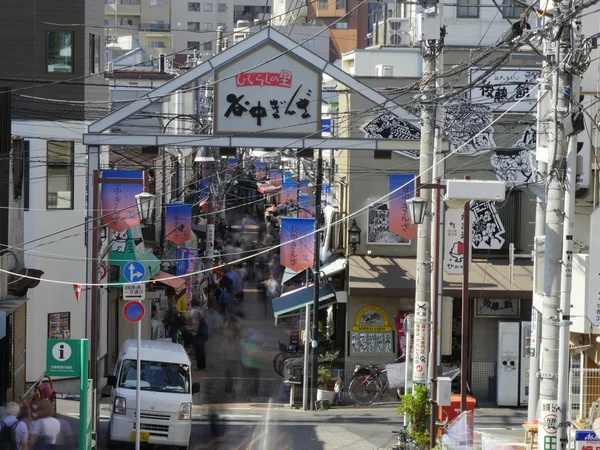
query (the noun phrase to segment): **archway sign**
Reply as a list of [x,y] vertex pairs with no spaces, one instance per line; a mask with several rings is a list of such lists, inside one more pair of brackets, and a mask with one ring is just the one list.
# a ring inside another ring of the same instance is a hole
[[[388,150],[401,151],[409,157],[418,157],[419,139],[327,138],[321,137],[321,79],[324,72],[348,88],[376,104],[375,116],[385,112],[397,117],[413,130],[420,130],[419,119],[395,103],[271,27],[266,27],[143,96],[90,125],[83,144],[92,145],[196,147],[202,146],[229,147],[341,149],[356,150]],[[210,72],[214,72],[214,133],[210,135],[191,134],[179,135],[158,134],[140,135],[104,133],[125,119],[178,90],[182,89]]]

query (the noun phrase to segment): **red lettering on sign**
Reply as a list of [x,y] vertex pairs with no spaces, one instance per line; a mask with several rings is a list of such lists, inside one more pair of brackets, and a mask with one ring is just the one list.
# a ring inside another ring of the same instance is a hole
[[266,86],[290,88],[292,87],[292,79],[293,77],[291,72],[287,70],[283,70],[279,73],[273,72],[249,72],[237,74],[235,77],[237,87],[251,87],[256,86],[261,87]]

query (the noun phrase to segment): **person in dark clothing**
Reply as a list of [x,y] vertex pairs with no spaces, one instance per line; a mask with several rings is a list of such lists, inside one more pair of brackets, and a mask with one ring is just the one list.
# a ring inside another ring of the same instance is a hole
[[206,370],[206,360],[205,345],[209,337],[209,332],[208,325],[204,317],[201,315],[198,322],[198,329],[195,337],[195,341],[194,345],[195,349],[196,365],[196,370]]
[[164,323],[168,330],[169,336],[173,343],[178,343],[178,338],[179,332],[185,325],[185,318],[182,314],[178,312],[176,307],[173,302],[165,315]]

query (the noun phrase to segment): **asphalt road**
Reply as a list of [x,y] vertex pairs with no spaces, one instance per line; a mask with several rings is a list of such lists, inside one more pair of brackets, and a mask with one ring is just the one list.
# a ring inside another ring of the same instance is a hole
[[[395,405],[364,408],[356,407],[342,407],[321,412],[292,410],[281,404],[257,403],[253,404],[205,405],[194,406],[193,416],[192,449],[239,450],[332,450],[337,449],[360,450],[376,450],[389,448],[395,441],[391,431],[396,430],[401,426],[401,419],[396,412]],[[524,432],[521,426],[526,416],[526,409],[488,408],[476,409],[475,422],[474,449],[479,449],[484,437],[515,443],[523,442]],[[72,428],[76,431],[78,401],[58,400],[58,411],[72,420]],[[109,414],[109,405],[101,404],[99,449],[107,449],[105,440]],[[217,425],[215,430],[210,423]],[[211,420],[212,414],[217,420]]]

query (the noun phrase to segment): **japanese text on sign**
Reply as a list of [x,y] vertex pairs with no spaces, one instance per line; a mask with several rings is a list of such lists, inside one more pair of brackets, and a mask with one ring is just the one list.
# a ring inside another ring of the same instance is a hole
[[248,72],[239,74],[235,76],[236,84],[237,87],[252,86],[272,86],[288,88],[292,88],[292,73],[288,70],[282,70],[278,73],[272,72]]
[[486,68],[470,69],[470,82],[476,82],[478,86],[471,91],[471,102],[479,104],[484,104],[488,106],[493,110],[501,111],[520,112],[526,112],[534,105],[537,100],[537,80],[540,76],[540,71],[537,69],[498,69],[488,75]]

